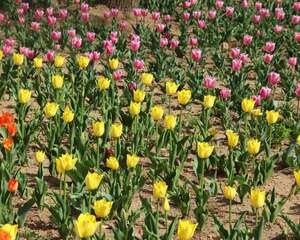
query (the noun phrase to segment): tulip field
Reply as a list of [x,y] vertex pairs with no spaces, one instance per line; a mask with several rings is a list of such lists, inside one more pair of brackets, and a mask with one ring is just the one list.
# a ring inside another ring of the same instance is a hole
[[97,240],[111,239],[122,240],[169,240],[212,239],[235,240],[300,239],[300,76],[298,60],[300,56],[300,2],[289,0],[256,1],[248,0],[173,0],[169,1],[149,0],[131,1],[127,8],[106,2],[107,6],[96,0],[35,1],[17,0],[0,1],[0,240],[70,240],[74,239]]

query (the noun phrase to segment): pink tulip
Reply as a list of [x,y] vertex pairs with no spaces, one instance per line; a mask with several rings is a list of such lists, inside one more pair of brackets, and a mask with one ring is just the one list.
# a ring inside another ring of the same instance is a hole
[[214,89],[216,86],[216,78],[215,78],[211,76],[206,76],[204,79],[203,83],[205,88],[210,89]]
[[271,53],[275,50],[275,46],[276,46],[274,42],[268,41],[270,42],[266,42],[264,49],[266,52]]
[[192,5],[196,5],[198,0],[189,0],[189,1],[191,4]]
[[237,58],[240,54],[240,49],[238,48],[232,48],[230,54],[231,58]]
[[224,4],[224,2],[220,0],[216,0],[215,5],[216,9],[222,9]]
[[263,59],[264,63],[268,64],[272,61],[273,57],[273,55],[269,54],[265,54],[263,57]]
[[107,46],[109,47],[105,48],[105,51],[108,56],[114,55],[113,54],[115,50],[115,48],[111,46]]
[[199,62],[202,56],[202,51],[201,50],[196,48],[197,49],[192,49],[192,59],[197,62]]
[[300,32],[295,32],[294,35],[294,39],[296,42],[300,42]]
[[135,39],[130,42],[130,47],[131,51],[135,52],[139,50],[140,46],[140,41],[139,40],[135,40]]
[[259,106],[261,103],[261,96],[259,95],[257,96],[255,95],[251,97],[255,102],[255,106]]
[[234,8],[232,7],[226,7],[226,16],[231,17],[232,17],[234,12]]
[[74,0],[74,4],[80,4],[80,0]]
[[170,39],[171,37],[171,33],[169,32],[165,32],[164,35],[165,38]]
[[81,19],[84,23],[88,23],[89,21],[89,13],[88,12],[85,12],[81,13]]
[[0,23],[4,22],[5,18],[5,15],[1,13],[0,14]]
[[36,21],[40,21],[44,15],[44,11],[41,9],[36,9],[35,12],[34,16],[36,20]]
[[8,55],[11,54],[13,49],[12,46],[8,45],[4,45],[2,49],[4,54],[4,55]]
[[243,62],[241,63],[245,63],[249,62],[249,59],[248,54],[243,53],[241,54],[240,55],[240,60]]
[[46,9],[46,14],[48,17],[53,16],[54,12],[53,8],[51,7],[50,7]]
[[300,97],[300,85],[299,82],[296,86],[295,91],[296,96],[299,97]]
[[170,42],[170,47],[173,49],[177,48],[179,45],[179,41],[175,39],[172,39]]
[[166,23],[170,21],[171,21],[171,16],[169,15],[164,15],[163,17],[163,21]]
[[39,31],[40,29],[40,23],[36,22],[32,22],[31,25],[31,29],[35,31]]
[[102,42],[104,48],[112,47],[113,45],[112,41],[110,40],[104,40],[103,43]]
[[275,72],[271,72],[268,74],[268,78],[267,76],[269,84],[273,86],[277,85],[280,81],[281,78],[279,74]]
[[283,27],[279,25],[275,25],[274,30],[275,33],[279,33],[282,32],[283,28]]
[[89,5],[88,4],[84,2],[84,3],[81,4],[80,9],[81,13],[87,13],[89,10]]
[[45,56],[45,58],[44,56],[45,61],[52,62],[54,61],[54,57],[55,55],[54,51],[50,50],[48,50],[48,51]]
[[119,27],[120,31],[124,31],[126,28],[127,30],[128,24],[125,20],[123,20],[119,22]]
[[4,41],[4,45],[11,46],[13,46],[16,42],[16,40],[12,38],[6,38]]
[[204,29],[206,26],[206,24],[204,20],[199,20],[198,23],[199,28]]
[[259,15],[254,15],[252,18],[252,22],[255,24],[257,24],[261,22],[261,16]]
[[105,19],[112,17],[111,16],[111,12],[109,11],[104,11],[103,16]]
[[294,25],[298,25],[300,22],[300,16],[298,16],[294,15],[293,17],[292,15],[291,23]]
[[54,47],[55,50],[57,50],[61,49],[61,45],[59,44],[55,44]]
[[245,10],[246,9],[249,7],[249,3],[248,0],[243,0],[242,2],[242,6]]
[[51,33],[51,37],[53,41],[58,41],[61,37],[61,32],[54,31],[52,32]]
[[184,3],[183,1],[183,8],[188,9],[186,8],[190,8],[191,4],[189,1],[185,1]]
[[262,8],[262,10],[261,8],[259,12],[261,17],[269,17],[270,15],[269,10],[265,8]]
[[86,35],[87,39],[89,42],[93,42],[96,38],[96,34],[93,32],[87,32]]
[[195,19],[199,19],[201,16],[201,11],[194,11],[192,14],[192,15]]
[[262,3],[260,2],[256,2],[255,4],[255,8],[258,12],[262,7]]
[[231,97],[231,90],[227,88],[223,88],[221,89],[219,95],[220,93],[220,98],[224,99],[225,100]]
[[216,17],[216,11],[212,10],[208,11],[208,17],[210,20],[214,20]]
[[69,38],[74,38],[76,35],[76,30],[74,29],[70,29],[69,28],[68,33]]
[[131,90],[136,90],[137,89],[137,85],[136,82],[132,82],[128,83],[128,88]]
[[194,38],[191,38],[189,42],[192,47],[193,45],[193,47],[197,45],[198,45],[198,39],[193,37]]
[[28,49],[27,54],[25,56],[30,59],[33,59],[35,56],[36,55],[34,50],[32,50]]
[[26,12],[28,11],[30,7],[28,2],[24,3],[26,2],[22,3],[21,7],[25,10],[23,11]]
[[276,19],[280,21],[284,20],[285,16],[285,12],[284,12],[283,8],[275,8],[275,15]]
[[164,48],[165,47],[168,45],[168,39],[166,38],[161,38],[160,41],[160,47]]
[[294,66],[298,65],[297,64],[297,57],[290,57],[288,60],[289,65]]
[[231,66],[233,71],[236,72],[240,71],[240,70],[242,66],[242,61],[239,59],[234,59],[232,62],[232,66]]
[[135,17],[140,17],[141,15],[141,8],[133,8],[132,11]]
[[19,8],[17,9],[17,13],[20,17],[20,15],[24,15],[24,9],[23,8]]
[[156,30],[161,33],[164,31],[165,27],[165,25],[164,24],[160,24],[160,23],[156,25]]
[[68,13],[67,9],[60,9],[59,14],[59,18],[63,20],[67,18],[68,14]]
[[25,22],[25,18],[23,17],[19,17],[18,20],[19,24],[23,25]]
[[300,2],[294,2],[293,5],[293,10],[296,11],[300,11]]
[[271,88],[267,87],[262,87],[259,92],[260,97],[263,99],[264,99],[268,98],[271,94],[272,91]]
[[141,14],[144,18],[145,17],[148,15],[148,9],[141,9]]
[[57,20],[56,17],[52,16],[48,16],[47,21],[47,23],[50,27],[51,26],[55,25]]
[[190,13],[186,12],[184,12],[182,16],[182,17],[184,21],[188,21],[190,17]]
[[72,47],[77,49],[81,48],[82,43],[82,39],[81,38],[76,36],[77,37],[72,38],[71,43]]
[[243,44],[246,45],[250,45],[252,43],[253,37],[250,35],[245,35],[243,38]]
[[119,70],[117,70],[113,72],[113,79],[116,81],[120,81],[122,78],[122,72]]
[[152,20],[156,21],[160,19],[160,12],[152,12],[151,16],[152,18]]
[[118,16],[119,10],[115,8],[111,9],[111,15],[114,19],[115,18]]
[[134,66],[137,72],[138,71],[142,69],[144,65],[144,61],[140,59],[135,59],[134,62]]

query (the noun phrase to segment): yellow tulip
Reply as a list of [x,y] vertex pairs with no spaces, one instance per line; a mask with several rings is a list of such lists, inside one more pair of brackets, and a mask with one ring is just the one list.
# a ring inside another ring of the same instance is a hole
[[22,54],[14,53],[13,56],[13,63],[18,66],[22,65],[24,61],[24,55]]
[[257,108],[258,109],[253,109],[251,112],[251,114],[255,116],[256,117],[262,116],[262,114],[261,109]]
[[106,167],[110,168],[112,170],[118,170],[119,168],[119,162],[115,157],[111,156],[106,160]]
[[170,207],[168,198],[166,196],[163,201],[163,208],[165,212],[169,212],[170,211]]
[[236,189],[233,187],[229,186],[225,186],[223,190],[224,196],[227,200],[233,200],[235,198],[236,194]]
[[167,184],[163,181],[156,181],[153,185],[153,197],[156,199],[164,199],[166,197],[166,193],[168,188]]
[[182,91],[178,91],[177,95],[179,104],[184,105],[185,105],[190,101],[191,97],[191,91],[189,90],[180,90]]
[[90,61],[89,57],[81,55],[77,57],[77,64],[79,65],[80,69],[85,69],[88,65]]
[[140,103],[132,102],[132,100],[129,107],[129,111],[132,117],[134,117],[138,115],[140,113],[141,105]]
[[297,145],[300,146],[300,135],[298,135],[297,140]]
[[111,201],[107,201],[106,199],[102,199],[94,202],[94,204],[93,208],[97,217],[103,218],[107,217],[110,213],[111,209],[113,205],[113,202]]
[[18,96],[19,102],[22,104],[26,104],[30,101],[31,97],[31,92],[30,90],[21,88],[20,90],[19,88]]
[[260,146],[261,142],[256,139],[252,138],[250,138],[247,142],[247,149],[248,153],[253,154],[253,155],[258,153],[260,149]]
[[112,124],[112,125],[110,129],[110,136],[113,138],[118,138],[122,135],[123,129],[123,125],[120,123],[116,123]]
[[197,145],[197,152],[199,157],[203,159],[208,158],[209,158],[212,153],[214,149],[214,146],[213,146],[206,142],[198,142]]
[[64,57],[60,55],[56,55],[54,61],[54,63],[55,67],[60,68],[63,66],[65,59]]
[[96,221],[96,217],[95,216],[90,214],[91,213],[81,213],[78,218],[74,223],[75,231],[76,235],[80,238],[88,238],[94,235],[101,223]]
[[2,60],[4,56],[4,54],[1,48],[0,51],[0,60]]
[[52,78],[52,85],[54,89],[58,89],[62,88],[64,81],[64,77],[59,75],[53,75]]
[[37,69],[42,68],[43,64],[43,59],[40,57],[36,57],[33,59],[34,67]]
[[16,238],[16,236],[18,232],[18,226],[17,224],[13,225],[9,224],[4,224],[6,225],[3,225],[0,229],[7,233],[9,236],[9,240],[15,240]]
[[142,102],[144,100],[145,96],[145,92],[143,90],[137,89],[138,90],[134,90],[133,94],[133,98],[135,102]]
[[99,76],[97,79],[98,82],[97,85],[100,90],[107,90],[109,88],[110,84],[110,80],[107,78],[103,76]]
[[103,178],[103,174],[100,174],[96,172],[90,173],[92,172],[88,172],[88,173],[85,178],[85,184],[88,190],[91,191],[96,190],[99,186]]
[[188,240],[192,239],[198,224],[194,224],[189,220],[179,220],[179,223],[177,233],[179,240]]
[[39,150],[39,152],[38,150],[35,154],[35,158],[36,162],[40,164],[41,163],[45,160],[45,152]]
[[141,78],[142,83],[147,86],[151,86],[152,82],[154,78],[153,74],[151,73],[142,73]]
[[109,59],[109,66],[112,70],[116,70],[117,69],[119,64],[119,60],[116,58],[112,59]]
[[218,132],[218,130],[216,128],[212,127],[213,128],[209,128],[208,131],[209,136],[213,136],[214,137]]
[[92,126],[92,133],[95,137],[99,137],[103,136],[105,129],[105,123],[102,121],[96,121],[98,122],[94,122]]
[[249,113],[253,110],[255,105],[255,101],[252,99],[246,98],[242,100],[242,105],[241,103],[242,109],[243,111]]
[[140,158],[138,156],[134,155],[127,154],[126,163],[128,168],[135,168],[138,163],[140,160]]
[[166,115],[164,119],[164,126],[166,129],[170,129],[170,130],[175,128],[176,124],[176,122],[177,120],[175,115]]
[[232,148],[235,148],[233,147],[237,146],[239,139],[239,135],[231,130],[226,130],[226,134],[228,142],[228,146]]
[[216,98],[215,96],[208,95],[204,96],[204,98],[203,103],[205,108],[208,109],[213,107],[214,105],[215,100]]
[[167,82],[166,83],[166,91],[167,95],[172,95],[176,93],[179,86],[180,85],[178,85],[174,82],[169,81]]
[[300,186],[300,170],[296,171],[294,171],[294,175],[296,183],[298,186],[299,188]]
[[45,112],[46,117],[51,118],[49,117],[54,117],[56,114],[58,110],[59,106],[59,105],[54,102],[48,102],[45,107],[44,110],[44,114]]
[[164,112],[164,111],[163,107],[157,105],[153,107],[152,106],[151,113],[152,119],[155,121],[161,120],[163,116]]
[[272,110],[270,111],[266,111],[266,119],[268,123],[269,124],[273,124],[277,122],[279,117],[279,112]]
[[67,106],[66,106],[64,110],[63,115],[62,117],[65,123],[69,123],[73,121],[74,117],[74,114],[71,109]]
[[260,189],[251,189],[251,191],[250,198],[252,207],[258,209],[256,208],[260,208],[264,206],[265,200],[265,191],[261,191]]
[[67,171],[69,171],[75,168],[75,163],[76,165],[77,159],[72,155],[67,153],[62,155],[56,159],[56,169],[59,174],[63,174]]

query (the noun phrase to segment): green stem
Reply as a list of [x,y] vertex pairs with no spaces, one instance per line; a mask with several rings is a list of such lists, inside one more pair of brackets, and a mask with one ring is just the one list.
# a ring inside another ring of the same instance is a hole
[[230,232],[231,234],[232,227],[231,223],[231,219],[232,205],[232,200],[229,200],[229,226]]
[[66,175],[64,172],[64,203],[67,204],[67,186],[66,179]]
[[259,209],[256,209],[256,220],[255,221],[257,227],[259,215]]
[[90,212],[91,208],[92,197],[92,193],[93,192],[89,191],[89,199],[88,208],[88,212]]

